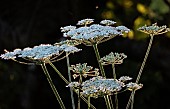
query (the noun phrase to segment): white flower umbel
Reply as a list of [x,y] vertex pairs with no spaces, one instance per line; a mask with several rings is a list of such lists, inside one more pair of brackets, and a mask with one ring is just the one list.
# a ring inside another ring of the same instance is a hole
[[121,76],[118,80],[122,82],[125,82],[129,80],[132,80],[132,78],[128,76]]
[[21,54],[19,55],[18,56],[18,57],[25,58],[29,58],[37,60],[46,59],[44,58],[49,58],[54,55],[58,55],[60,50],[60,48],[59,47],[48,44],[42,44],[38,46],[34,46],[33,48],[27,48],[23,49]]
[[123,86],[124,88],[124,83],[118,81],[114,79],[106,79],[103,77],[97,76],[99,77],[94,77],[89,80],[86,80],[86,81],[82,83],[82,91],[81,93],[83,96],[90,97],[88,96],[96,98],[101,97],[103,97],[105,95],[111,95],[121,90],[122,88]]
[[146,26],[146,25],[139,28],[138,29],[138,30],[147,34],[155,36],[153,35],[156,35],[163,34],[170,31],[170,28],[166,28],[168,27],[165,25],[161,26],[157,26],[157,23],[155,23],[150,26]]
[[18,57],[24,58],[28,58],[35,59],[35,60],[47,58],[52,56],[53,55],[58,55],[60,49],[59,47],[48,44],[41,44],[41,45],[33,47],[34,48],[30,48],[28,47],[22,50],[20,49],[16,49],[12,52],[10,52],[6,51],[6,53],[1,55],[0,57],[4,59],[14,59]]
[[85,25],[90,24],[94,22],[94,19],[84,19],[79,21],[78,21],[77,25],[84,25],[87,26]]
[[143,84],[139,84],[130,82],[131,83],[126,84],[127,89],[131,91],[135,91],[142,88],[143,86]]
[[76,26],[67,26],[59,28],[61,29],[61,32],[68,32],[68,31],[76,29]]
[[103,65],[116,64],[122,64],[124,59],[128,57],[123,53],[115,53],[111,52],[111,53],[107,55],[100,59],[100,61],[102,64]]
[[103,20],[99,23],[101,24],[108,25],[113,25],[117,22],[110,20]]
[[64,44],[60,46],[61,50],[66,51],[64,52],[72,53],[81,51],[83,49],[78,49],[77,47],[66,45],[68,44]]
[[99,72],[99,69],[95,68],[94,67],[94,71],[92,66],[87,66],[87,63],[79,64],[81,63],[75,65],[71,65],[70,69],[73,73],[73,77],[74,79],[80,76],[81,78],[82,76],[86,78],[88,76],[98,76],[99,74],[98,70]]
[[[92,46],[92,45],[101,43],[113,38],[114,37],[119,35],[123,35],[124,32],[126,32],[126,33],[130,31],[127,27],[123,26],[114,27],[106,25],[94,24],[88,26],[87,25],[83,27],[79,27],[75,29],[73,29],[67,32],[65,32],[62,34],[66,37],[72,37],[70,38],[78,41],[88,46]],[[108,21],[106,20],[101,22],[103,22],[103,24],[111,22],[112,21]],[[83,22],[85,22],[88,20],[83,20],[79,22],[82,22],[81,24],[85,24]],[[91,21],[90,19],[89,23]]]

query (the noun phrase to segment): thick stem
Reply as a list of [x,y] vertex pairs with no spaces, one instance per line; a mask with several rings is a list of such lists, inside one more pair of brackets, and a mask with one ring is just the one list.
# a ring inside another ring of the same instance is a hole
[[[80,101],[81,103],[80,95],[80,91],[81,87],[80,88],[79,86],[78,95],[78,109],[80,109]],[[80,80],[79,78],[80,87],[82,83],[82,75],[80,73]]]
[[113,76],[115,80],[116,78],[115,66],[116,65],[112,64]]
[[[97,44],[94,44],[93,46],[96,56],[99,66],[99,67],[101,71],[101,73],[103,77],[106,77],[103,66],[102,65],[100,61],[100,55],[98,49]],[[107,109],[111,109],[111,105],[110,100],[107,94],[106,96],[104,96],[105,101],[106,103]]]
[[50,76],[46,67],[45,63],[42,63],[41,65],[45,75],[46,75],[46,77],[52,89],[54,94],[55,94],[55,96],[57,99],[62,109],[66,109],[60,97],[58,92],[57,91],[57,90],[54,85]]
[[[113,76],[114,79],[116,79],[115,64],[112,64]],[[115,93],[115,101],[116,109],[118,109],[118,100],[117,93]]]
[[[66,51],[66,57],[68,70],[68,74],[69,82],[71,82],[71,77],[70,68],[70,64],[68,54]],[[71,99],[72,103],[72,108],[75,109],[75,103],[73,94],[73,90],[70,88]]]
[[131,101],[133,94],[132,92],[129,98],[128,102],[126,106],[126,109],[129,109],[130,103],[131,105]]
[[58,74],[64,81],[66,84],[70,84],[69,83],[65,78],[58,70],[51,62],[52,61],[48,61],[48,62],[52,67]]
[[118,109],[118,97],[116,92],[115,97],[115,101],[116,109]]
[[140,69],[136,80],[136,83],[138,83],[142,73],[147,59],[150,51],[153,40],[154,35],[151,34],[150,37],[151,37],[150,40],[146,53],[143,61]]
[[131,105],[131,109],[133,109],[134,99],[135,91],[132,91],[133,94],[132,95]]
[[88,109],[90,109],[90,95],[88,98]]
[[94,44],[93,46],[96,56],[98,62],[101,72],[101,73],[103,77],[107,77],[105,75],[104,69],[100,61],[100,56],[97,46],[97,44]]
[[[152,44],[154,36],[153,34],[150,34],[150,38],[151,37],[149,42],[147,50],[145,54],[145,57],[144,58],[141,66],[136,80],[136,83],[138,83],[140,79],[142,73],[146,62],[149,54],[150,52],[150,51]],[[132,103],[132,98],[133,98],[135,93],[131,93],[130,97],[127,104],[126,109],[128,109],[131,103],[132,106],[131,101]]]

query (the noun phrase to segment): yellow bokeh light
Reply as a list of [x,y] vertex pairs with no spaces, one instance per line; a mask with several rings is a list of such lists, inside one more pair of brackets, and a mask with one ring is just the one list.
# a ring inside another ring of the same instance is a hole
[[145,14],[149,13],[148,12],[147,7],[146,7],[142,4],[138,3],[137,5],[137,9],[140,13]]

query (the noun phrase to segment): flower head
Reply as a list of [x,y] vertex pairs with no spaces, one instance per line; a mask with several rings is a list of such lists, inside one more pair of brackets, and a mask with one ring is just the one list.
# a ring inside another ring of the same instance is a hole
[[81,94],[84,96],[88,97],[88,96],[96,98],[101,97],[103,97],[105,95],[111,95],[115,93],[116,92],[120,91],[124,85],[125,84],[121,83],[114,79],[106,79],[103,77],[97,76],[99,77],[94,77],[89,80],[87,80],[84,82],[83,82],[81,86],[82,86],[82,90]]
[[94,19],[84,19],[79,21],[78,21],[77,25],[85,25],[90,24],[94,22]]
[[46,58],[49,58],[54,55],[58,55],[59,53],[60,48],[59,47],[48,44],[42,44],[38,46],[34,46],[33,48],[28,47],[22,50],[20,49],[16,49],[12,52],[6,52],[6,53],[1,55],[0,57],[4,59],[14,59],[18,57],[23,58],[28,58],[32,60],[42,60]]
[[121,76],[118,80],[122,82],[125,82],[129,80],[132,80],[132,78],[128,76]]
[[[39,64],[39,62],[49,63],[47,62],[51,61],[52,62],[63,59],[65,57],[63,57],[59,59],[56,59],[63,53],[62,51],[68,52],[69,54],[72,53],[81,51],[81,49],[76,48],[78,47],[70,46],[65,44],[61,45],[42,44],[38,46],[34,46],[33,48],[28,47],[23,49],[24,50],[18,49],[13,50],[15,51],[9,52],[6,50],[6,53],[1,55],[0,57],[4,59],[11,59],[20,63],[27,64],[31,64],[35,63],[38,64]],[[21,58],[25,60],[23,61],[17,61],[16,58]],[[27,63],[29,62],[27,61],[34,62],[32,63]]]
[[113,25],[117,22],[115,22],[111,20],[103,20],[99,23],[101,24],[108,25]]
[[6,60],[10,59],[14,59],[18,56],[17,55],[21,53],[23,51],[20,49],[16,49],[12,52],[10,52],[6,50],[3,50],[7,53],[1,55],[0,57],[3,59],[7,59]]
[[61,50],[66,51],[64,52],[72,53],[81,51],[83,49],[78,49],[77,47],[66,45],[68,44],[64,44],[60,46]]
[[143,84],[139,84],[130,82],[131,83],[126,84],[127,89],[131,91],[135,91],[142,88],[143,86]]
[[157,26],[157,23],[155,23],[150,26],[146,26],[146,25],[139,28],[138,29],[138,30],[147,34],[153,35],[157,35],[165,33],[170,31],[170,28],[166,28],[168,27],[165,25],[161,26]]
[[76,78],[81,75],[82,76],[86,78],[88,76],[98,76],[99,75],[99,71],[98,73],[99,69],[95,68],[94,71],[92,66],[87,66],[87,63],[84,63],[82,64],[71,65],[70,70],[74,73],[73,76],[75,78]]
[[67,26],[59,28],[61,29],[61,32],[67,32],[71,30],[76,29],[76,26]]
[[115,53],[111,52],[111,53],[107,55],[100,59],[100,61],[103,65],[116,64],[122,64],[124,59],[128,57],[123,53]]
[[[79,24],[83,24],[86,26],[75,28],[77,29],[73,29],[67,32],[65,32],[62,34],[66,37],[70,37],[70,38],[78,41],[79,42],[84,44],[88,46],[92,46],[92,45],[101,43],[111,39],[116,36],[121,35],[123,35],[124,32],[129,32],[129,29],[127,27],[123,26],[114,27],[106,25],[94,24],[88,26],[84,24],[87,24],[87,22],[91,22],[94,20],[85,19],[87,20],[81,20]],[[113,24],[113,21],[107,20],[101,22],[104,24],[109,24],[109,25]]]

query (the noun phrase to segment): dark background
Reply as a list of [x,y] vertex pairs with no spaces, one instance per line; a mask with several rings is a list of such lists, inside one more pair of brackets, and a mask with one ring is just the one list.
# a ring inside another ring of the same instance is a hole
[[[4,49],[11,51],[16,48],[32,47],[41,44],[52,44],[61,40],[63,40],[62,34],[60,31],[60,27],[76,24],[78,20],[89,18],[94,18],[96,23],[104,19],[110,19],[116,21],[118,25],[124,25],[131,29],[131,33],[122,37],[117,37],[99,45],[99,51],[102,57],[111,52],[124,52],[128,57],[124,62],[124,63],[116,67],[117,76],[128,75],[134,78],[133,81],[135,81],[137,75],[145,53],[149,39],[146,35],[137,31],[138,27],[147,24],[149,25],[156,22],[160,25],[166,25],[170,27],[170,0],[19,0],[0,0],[0,54],[4,53]],[[29,66],[20,64],[12,61],[0,60],[0,109],[56,109],[59,105],[44,75],[40,66]],[[169,86],[170,72],[170,33],[159,35],[160,36],[155,36],[152,48],[140,81],[144,86],[142,89],[136,92],[134,109],[170,109],[169,102],[170,90]],[[78,46],[83,49],[83,51],[70,56],[70,63],[73,64],[85,62],[94,67],[98,67],[92,47],[86,47],[83,45]],[[55,84],[60,94],[67,109],[71,109],[71,102],[69,94],[69,89],[65,87],[66,85],[53,70],[50,66],[47,66]],[[128,100],[130,92],[119,94],[119,105],[120,109],[124,109]],[[66,60],[62,60],[59,62],[55,63],[58,69],[67,77],[67,73]],[[99,109],[106,107],[102,99],[100,98],[91,102]],[[104,67],[107,71],[107,77],[112,77],[110,66]],[[86,104],[82,101],[82,108],[87,108]]]

